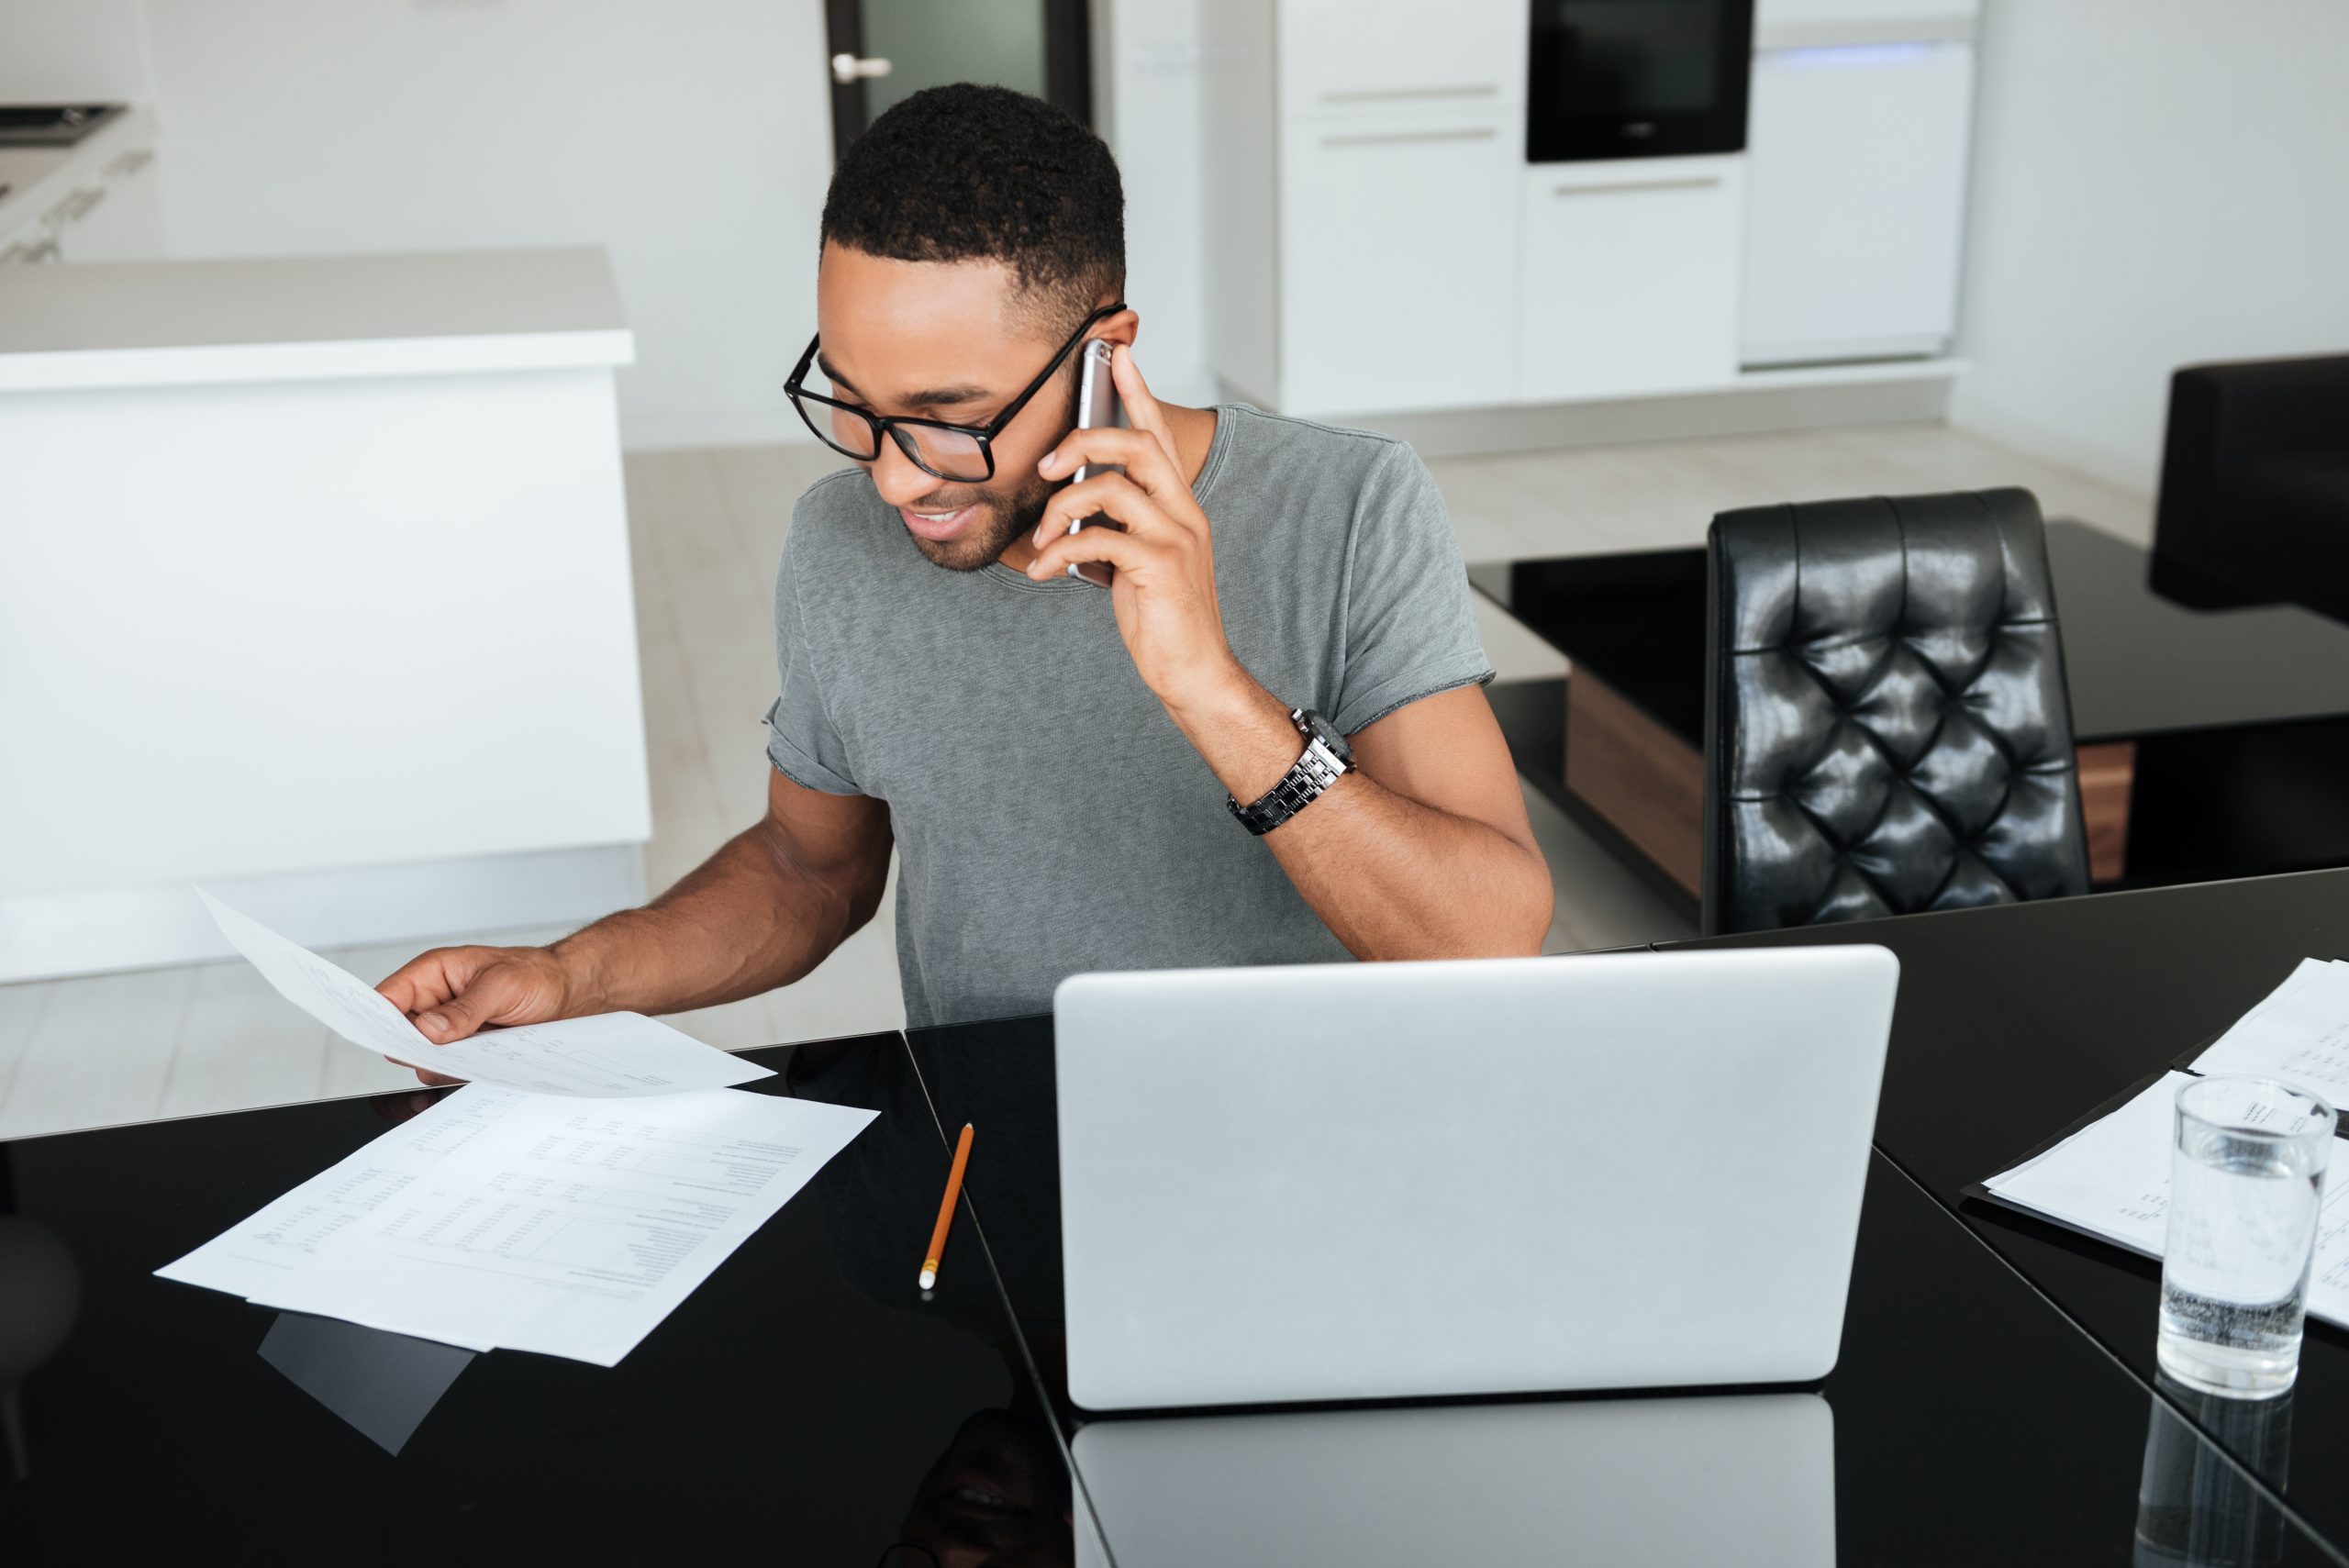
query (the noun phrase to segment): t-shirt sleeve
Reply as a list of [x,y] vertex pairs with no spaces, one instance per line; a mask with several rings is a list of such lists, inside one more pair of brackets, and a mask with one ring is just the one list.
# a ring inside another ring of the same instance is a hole
[[1410,447],[1396,441],[1385,450],[1364,488],[1350,542],[1344,609],[1344,660],[1336,710],[1329,717],[1339,731],[1351,736],[1401,706],[1437,693],[1493,679],[1494,671],[1482,647],[1457,538],[1432,476]]
[[780,694],[764,716],[769,733],[767,753],[774,767],[804,787],[829,794],[862,795],[850,763],[846,744],[830,718],[800,604],[790,549],[786,547],[775,585],[774,610]]

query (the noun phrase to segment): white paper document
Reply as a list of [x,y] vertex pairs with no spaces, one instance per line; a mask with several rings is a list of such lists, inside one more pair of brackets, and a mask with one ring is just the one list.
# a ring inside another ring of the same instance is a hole
[[[161,1277],[248,1297],[259,1296],[309,1267],[343,1235],[432,1171],[445,1157],[492,1125],[525,1096],[511,1091],[470,1084],[440,1099],[432,1106],[287,1193],[220,1236],[155,1273]],[[464,1341],[469,1349],[488,1350],[486,1342]]]
[[351,1044],[447,1076],[547,1095],[599,1098],[656,1095],[735,1085],[772,1075],[771,1072],[638,1014],[624,1012],[490,1030],[443,1046],[429,1041],[390,1001],[355,976],[199,890],[198,895],[226,936],[281,994]]
[[[2176,1094],[2196,1075],[2174,1070],[2121,1106],[2021,1165],[1985,1181],[1984,1187],[2006,1202],[2156,1260],[2165,1249]],[[2328,1169],[2319,1218],[2309,1306],[2311,1316],[2349,1328],[2349,1170]],[[2336,1146],[2331,1159],[2341,1162],[2349,1151]]]
[[243,1295],[260,1305],[316,1314],[473,1349],[518,1348],[613,1366],[875,1117],[872,1110],[720,1089],[596,1105],[474,1086],[462,1090],[158,1273]]
[[2199,1074],[2239,1074],[2274,1078],[2317,1095],[2340,1112],[2349,1111],[2349,962],[2304,959],[2288,979],[2193,1062]]

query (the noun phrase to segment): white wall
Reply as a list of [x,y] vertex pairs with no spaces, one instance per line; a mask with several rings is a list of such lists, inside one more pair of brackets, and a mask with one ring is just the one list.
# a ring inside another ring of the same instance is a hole
[[[165,228],[173,253],[188,256],[417,250],[588,241],[609,249],[639,343],[639,363],[619,374],[623,433],[632,447],[807,438],[781,398],[780,383],[812,328],[817,225],[831,165],[825,34],[818,0],[0,0],[0,102],[106,95],[157,100],[163,124]],[[1095,0],[1097,125],[1119,157],[1129,198],[1130,295],[1145,317],[1141,361],[1158,391],[1181,401],[1207,397],[1199,228],[1199,103],[1196,0]]]
[[639,362],[618,377],[623,432],[633,446],[804,438],[779,389],[813,325],[818,219],[832,161],[823,24],[818,0],[141,0],[162,119],[167,234],[176,255],[367,251],[586,242],[609,249],[639,347]]
[[1197,0],[1095,0],[1095,125],[1118,159],[1127,200],[1128,298],[1143,318],[1135,357],[1156,394],[1179,402],[1200,402],[1214,396],[1205,349],[1200,133],[1202,110]]
[[150,91],[137,0],[0,0],[0,102],[17,104],[149,98]]
[[2349,350],[2349,3],[2313,0],[1990,0],[1983,20],[1976,157],[1960,350],[1976,366],[1957,388],[1953,418],[2142,492],[2155,486],[2169,374],[2178,364],[2215,359]]

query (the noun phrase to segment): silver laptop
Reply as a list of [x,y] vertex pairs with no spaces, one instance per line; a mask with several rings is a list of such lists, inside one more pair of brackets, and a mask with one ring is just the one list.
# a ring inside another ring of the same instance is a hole
[[[1836,1561],[1833,1416],[1822,1398],[1796,1393],[1107,1419],[1084,1426],[1074,1445],[1084,1490],[1123,1568],[1294,1568],[1300,1564],[1345,1564],[1349,1568],[1425,1568],[1431,1564],[1637,1564],[1641,1568],[1832,1568]],[[1088,1522],[1078,1521],[1076,1568],[1108,1568]]]
[[1078,1405],[1097,1410],[1319,1400],[1804,1381],[1825,1375],[1835,1361],[1898,968],[1882,947],[1835,948],[1132,973],[1074,976],[1054,999],[1070,1389]]

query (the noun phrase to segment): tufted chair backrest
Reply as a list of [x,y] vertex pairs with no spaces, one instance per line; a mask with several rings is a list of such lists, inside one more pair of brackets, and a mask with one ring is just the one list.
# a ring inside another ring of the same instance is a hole
[[1754,930],[2086,893],[2087,861],[2060,639],[2037,503],[2026,490],[1829,501],[1745,509],[1718,516],[1710,527],[1702,906],[1708,932]]

